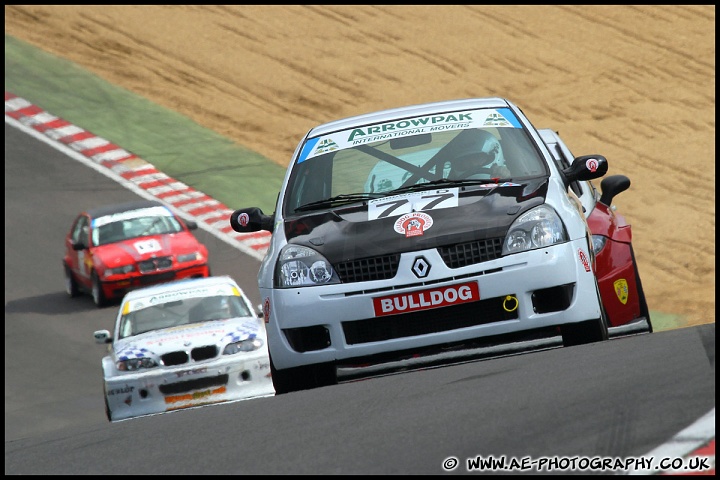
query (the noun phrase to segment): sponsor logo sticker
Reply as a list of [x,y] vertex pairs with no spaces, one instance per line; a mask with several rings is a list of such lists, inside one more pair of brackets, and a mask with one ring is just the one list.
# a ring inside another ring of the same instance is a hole
[[590,264],[587,255],[582,249],[578,249],[578,256],[585,269],[586,272],[590,272],[591,270]]
[[263,303],[263,314],[265,323],[268,323],[269,321],[271,311],[271,306],[269,297],[266,297]]
[[221,395],[226,393],[226,386],[222,386],[218,388],[192,392],[187,394],[175,395],[166,396],[164,400],[166,404],[169,404],[181,402],[194,402],[209,397],[216,395]]
[[588,159],[586,162],[586,167],[590,172],[594,172],[597,170],[598,166],[598,160],[596,159]]
[[243,212],[239,214],[237,219],[240,226],[245,227],[249,224],[250,219],[248,214],[244,212]]
[[614,282],[614,289],[617,296],[620,302],[624,305],[627,303],[629,292],[627,281],[624,279],[619,279]]
[[468,282],[462,284],[440,287],[405,293],[373,298],[374,311],[376,316],[392,315],[442,307],[480,300],[480,294],[477,282]]
[[405,234],[406,238],[410,237],[423,235],[425,230],[429,229],[433,224],[433,218],[426,214],[421,212],[411,212],[413,213],[406,214],[399,217],[394,224],[394,230],[398,233]]

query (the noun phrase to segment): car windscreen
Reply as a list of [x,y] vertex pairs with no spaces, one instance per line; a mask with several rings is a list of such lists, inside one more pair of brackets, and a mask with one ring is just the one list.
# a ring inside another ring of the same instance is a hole
[[[450,117],[464,121],[413,128],[413,121],[419,124],[424,118],[410,119],[390,125],[378,125],[356,128],[308,139],[295,162],[285,193],[283,214],[287,216],[306,211],[367,200],[393,194],[395,190],[423,184],[436,185],[452,177],[452,173],[460,161],[469,162],[477,169],[475,179],[482,178],[491,179],[495,176],[516,181],[549,174],[547,166],[525,129],[509,109],[489,109],[458,113]],[[495,174],[495,166],[507,167],[502,174]]]
[[185,298],[154,304],[141,308],[133,309],[121,316],[119,326],[118,339],[140,334],[151,331],[198,323],[232,318],[254,316],[238,295],[215,295],[201,297]]
[[97,246],[140,237],[164,234],[180,233],[183,229],[177,218],[170,216],[145,216],[121,220],[104,224],[94,229],[92,233],[93,244]]

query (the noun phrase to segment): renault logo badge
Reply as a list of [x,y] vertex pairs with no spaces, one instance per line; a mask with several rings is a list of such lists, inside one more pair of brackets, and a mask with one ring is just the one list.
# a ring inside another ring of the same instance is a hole
[[411,270],[419,279],[426,278],[429,274],[431,267],[430,263],[422,256],[420,256],[415,258]]

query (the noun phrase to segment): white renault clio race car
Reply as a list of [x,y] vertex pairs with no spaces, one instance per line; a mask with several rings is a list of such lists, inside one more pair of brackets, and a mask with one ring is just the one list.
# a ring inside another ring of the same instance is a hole
[[[560,333],[566,346],[607,340],[609,322],[595,270],[595,254],[607,244],[612,231],[626,227],[609,208],[612,197],[630,186],[624,175],[607,181],[604,210],[594,209],[600,198],[589,181],[604,175],[609,165],[601,154],[566,158],[568,150],[553,131],[537,131],[519,108],[503,98],[489,98],[441,102],[383,111],[332,122],[311,129],[295,150],[272,216],[255,207],[236,209],[229,221],[236,232],[272,231],[271,244],[257,276],[267,325],[273,382],[278,393],[337,383],[337,367],[399,357],[435,348],[451,348],[481,339],[506,338],[512,334],[549,332]],[[634,258],[626,247],[624,262],[631,266],[620,276],[608,270],[609,297],[615,284],[621,303],[612,318],[619,325],[647,314],[638,277],[631,276]],[[594,238],[586,218],[595,210],[601,213],[602,234]],[[629,247],[629,230],[624,230],[624,243]]]
[[234,280],[227,276],[181,280],[135,290],[125,295],[121,303],[113,333],[103,329],[94,333],[96,343],[109,343],[109,355],[102,359],[104,397],[108,420],[113,421],[216,403],[275,395],[271,377],[264,322],[253,310],[251,303]]

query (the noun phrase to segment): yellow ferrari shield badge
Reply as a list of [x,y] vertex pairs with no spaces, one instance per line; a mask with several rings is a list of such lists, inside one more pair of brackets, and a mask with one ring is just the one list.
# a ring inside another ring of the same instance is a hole
[[624,279],[619,279],[614,282],[614,286],[615,292],[618,298],[623,305],[627,304],[628,296],[629,291],[627,281]]

